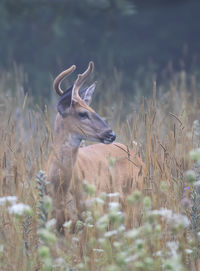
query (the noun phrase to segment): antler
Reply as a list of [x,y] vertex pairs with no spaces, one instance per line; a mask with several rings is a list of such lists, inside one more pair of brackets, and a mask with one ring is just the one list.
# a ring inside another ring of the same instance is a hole
[[87,70],[83,73],[78,75],[78,77],[75,82],[73,87],[72,94],[72,100],[77,101],[78,101],[82,100],[80,96],[79,95],[79,90],[87,78],[89,74],[93,71],[94,67],[94,63],[91,61],[90,60]]
[[59,96],[61,96],[64,92],[61,88],[60,86],[62,81],[63,81],[63,79],[70,75],[76,68],[75,64],[74,66],[73,64],[70,68],[60,73],[55,79],[53,83],[53,87]]

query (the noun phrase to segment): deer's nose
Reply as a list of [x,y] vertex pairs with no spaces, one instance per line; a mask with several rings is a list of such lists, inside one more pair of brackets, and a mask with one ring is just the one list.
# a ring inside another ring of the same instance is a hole
[[116,137],[115,133],[111,130],[110,130],[107,135],[108,139],[112,142],[116,139]]
[[116,138],[116,137],[115,133],[111,130],[109,130],[105,132],[101,135],[101,141],[105,144],[109,144],[113,142]]

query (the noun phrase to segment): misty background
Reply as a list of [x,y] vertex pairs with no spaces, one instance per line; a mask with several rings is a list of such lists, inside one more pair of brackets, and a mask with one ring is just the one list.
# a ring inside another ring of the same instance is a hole
[[95,79],[98,79],[98,73],[108,77],[116,70],[123,74],[120,91],[126,93],[140,85],[145,95],[152,89],[152,85],[142,87],[147,76],[151,80],[156,80],[158,85],[164,83],[175,73],[185,69],[188,75],[199,72],[200,56],[200,1],[194,0],[86,0],[0,0],[0,71],[12,71],[16,65],[21,67],[26,75],[24,81],[24,91],[29,92],[36,97],[44,97],[48,98],[53,78],[60,72],[75,63],[77,67],[77,72],[82,72],[87,66],[90,60],[94,60],[96,73]]

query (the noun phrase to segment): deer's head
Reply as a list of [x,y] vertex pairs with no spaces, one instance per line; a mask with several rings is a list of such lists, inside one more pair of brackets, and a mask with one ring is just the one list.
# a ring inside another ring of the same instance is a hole
[[96,84],[94,83],[88,87],[82,88],[83,84],[89,75],[93,71],[94,65],[91,61],[86,71],[78,76],[73,86],[64,92],[61,88],[61,82],[70,74],[76,69],[75,64],[68,69],[59,74],[54,81],[53,87],[57,93],[61,97],[58,102],[57,109],[59,113],[57,119],[56,128],[58,131],[62,130],[62,137],[65,133],[70,134],[76,145],[76,141],[78,143],[83,139],[98,142],[106,144],[112,143],[116,138],[115,134],[111,129],[104,121],[90,106],[91,101],[93,93],[95,89]]

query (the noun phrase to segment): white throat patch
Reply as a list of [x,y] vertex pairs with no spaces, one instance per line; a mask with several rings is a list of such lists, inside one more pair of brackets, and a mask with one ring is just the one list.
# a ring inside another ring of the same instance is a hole
[[80,136],[75,134],[71,134],[73,135],[70,135],[70,139],[68,136],[66,139],[65,144],[66,146],[75,147],[79,147],[81,143],[82,140]]

